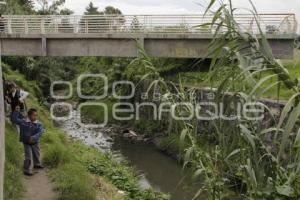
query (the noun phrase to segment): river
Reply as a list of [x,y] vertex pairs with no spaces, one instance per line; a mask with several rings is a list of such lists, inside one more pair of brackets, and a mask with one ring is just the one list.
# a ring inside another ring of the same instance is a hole
[[80,127],[75,120],[71,119],[59,125],[64,131],[66,133],[73,138],[79,139],[89,146],[96,148],[103,152],[111,153],[116,160],[125,159],[136,169],[139,175],[139,181],[142,188],[152,188],[157,191],[163,192],[171,195],[171,200],[191,200],[197,192],[201,184],[192,182],[189,173],[182,170],[182,166],[175,160],[166,155],[160,151],[153,145],[133,143],[122,139],[114,139],[96,129],[88,129]]

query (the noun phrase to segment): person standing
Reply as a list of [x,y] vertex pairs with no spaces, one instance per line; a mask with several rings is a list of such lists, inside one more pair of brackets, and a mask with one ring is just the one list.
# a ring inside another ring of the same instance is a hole
[[8,85],[9,85],[4,76],[2,78],[3,85],[3,89],[4,103],[5,113],[7,114],[9,109],[8,108],[8,103],[9,99],[8,94]]
[[17,87],[15,83],[11,83],[8,87],[8,102],[10,103],[11,107],[11,111],[13,112],[16,108],[18,105],[20,108],[20,112],[23,114],[25,114],[25,99],[28,97],[29,93],[25,91],[18,88]]
[[11,118],[12,123],[17,124],[20,128],[20,141],[23,143],[25,156],[23,168],[24,175],[30,176],[34,175],[33,174],[30,169],[32,161],[32,156],[33,158],[33,165],[34,169],[42,169],[44,168],[40,160],[40,139],[44,131],[43,124],[38,121],[38,113],[36,109],[32,108],[28,111],[28,115],[27,119],[21,118],[20,117],[20,106],[16,106]]

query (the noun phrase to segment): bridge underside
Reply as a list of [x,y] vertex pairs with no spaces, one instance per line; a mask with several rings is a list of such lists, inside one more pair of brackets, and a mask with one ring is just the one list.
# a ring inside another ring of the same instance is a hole
[[[154,57],[179,58],[202,58],[206,55],[209,44],[211,40],[211,35],[205,35],[163,34],[128,35],[106,34],[74,34],[36,35],[2,34],[0,37],[2,40],[2,55],[7,56],[90,56],[113,57],[138,57],[137,39],[144,47],[149,56]],[[275,57],[279,59],[293,59],[294,43],[294,36],[290,35],[286,36],[268,36],[269,43],[272,48]]]

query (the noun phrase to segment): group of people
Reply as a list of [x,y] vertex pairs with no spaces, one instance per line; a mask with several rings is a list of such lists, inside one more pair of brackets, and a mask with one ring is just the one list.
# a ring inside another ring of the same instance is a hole
[[21,89],[13,82],[9,83],[3,78],[3,90],[5,102],[6,111],[8,114],[10,106],[11,112],[10,116],[12,123],[17,126],[17,130],[20,135],[20,142],[22,142],[24,147],[24,152],[25,156],[23,168],[24,175],[30,176],[34,175],[31,169],[32,158],[33,160],[33,169],[42,169],[44,168],[40,160],[40,147],[39,142],[44,130],[42,124],[38,120],[38,111],[34,108],[29,109],[26,114],[26,105],[25,101],[29,94],[29,93]]

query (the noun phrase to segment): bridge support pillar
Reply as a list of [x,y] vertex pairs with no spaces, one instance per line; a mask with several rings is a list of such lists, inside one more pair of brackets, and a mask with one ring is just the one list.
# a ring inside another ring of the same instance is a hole
[[42,39],[42,56],[47,56],[47,40],[44,36]]
[[145,38],[143,37],[141,37],[137,39],[138,43],[137,46],[138,44],[137,53],[137,57],[140,57],[140,51],[141,49],[146,50],[144,49],[145,45]]

